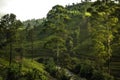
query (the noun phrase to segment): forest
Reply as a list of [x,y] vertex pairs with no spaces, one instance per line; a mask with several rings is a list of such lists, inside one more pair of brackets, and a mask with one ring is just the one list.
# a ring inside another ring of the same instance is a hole
[[97,0],[93,2],[89,0],[82,0],[82,3],[73,3],[72,5],[68,5],[64,6],[58,5],[53,6],[51,10],[47,14],[47,18],[38,19],[34,19],[22,21],[16,19],[16,15],[12,13],[1,16],[0,21],[0,80],[120,80],[120,0]]

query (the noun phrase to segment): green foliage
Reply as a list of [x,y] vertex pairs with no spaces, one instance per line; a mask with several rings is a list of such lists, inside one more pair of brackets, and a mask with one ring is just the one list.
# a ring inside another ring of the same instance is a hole
[[[32,61],[28,59],[24,59],[22,65],[18,63],[14,63],[10,66],[6,66],[0,67],[0,72],[1,70],[0,77],[1,75],[3,79],[10,80],[48,80],[48,76],[49,76],[47,72],[44,70],[44,66],[41,64],[35,61]],[[1,64],[3,65],[7,64],[5,63]]]
[[[93,71],[95,68],[94,64],[90,61],[89,60],[85,60],[87,61],[83,62],[76,66],[76,69],[77,67],[79,71],[77,71],[77,72],[80,76],[84,78],[89,79],[92,77],[93,73]],[[78,72],[79,72],[80,73],[78,73]]]
[[0,79],[1,80],[3,80],[1,76]]
[[6,59],[0,58],[0,65],[7,66],[8,65],[8,61]]
[[[30,59],[23,59],[23,70],[28,71],[30,69],[34,69],[34,68],[38,69],[41,73],[46,73],[44,70],[44,66],[41,64],[33,60],[33,61]],[[28,65],[33,65],[31,66]]]
[[72,63],[71,65],[72,61],[71,59],[72,59],[69,54],[65,53],[62,53],[59,57],[59,65],[65,68],[70,69],[72,68]]
[[26,76],[26,80],[49,80],[45,77],[47,76],[45,76],[39,72],[40,71],[36,69],[32,69],[32,70],[27,72],[25,76]]
[[80,75],[81,77],[85,77],[87,79],[91,78],[91,77],[93,73],[93,68],[89,65],[82,65],[80,71]]
[[7,73],[6,80],[18,80],[20,75],[20,70],[18,66],[12,65],[7,68]]
[[62,68],[61,68],[57,70],[56,73],[55,77],[59,80],[69,80],[70,78],[70,77],[67,73],[66,69]]
[[60,37],[56,36],[51,36],[48,40],[44,45],[44,47],[51,50],[55,53],[57,52],[57,48],[61,49],[60,50],[60,53],[66,50],[64,44],[65,46],[65,44],[64,40]]
[[55,76],[55,74],[57,70],[55,63],[53,59],[54,58],[50,58],[47,62],[45,66],[46,66],[46,70],[53,76]]
[[78,64],[76,64],[72,71],[76,74],[83,78],[86,78],[88,80],[114,80],[113,76],[112,76],[109,74],[105,72],[101,69],[98,69],[95,63],[90,61],[91,60],[85,60],[87,61],[83,61]]
[[94,71],[93,75],[91,79],[92,80],[114,80],[114,78],[110,75],[107,73],[103,73],[99,71]]

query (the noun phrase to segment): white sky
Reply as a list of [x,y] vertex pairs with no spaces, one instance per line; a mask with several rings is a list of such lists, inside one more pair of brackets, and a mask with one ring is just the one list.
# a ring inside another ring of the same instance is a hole
[[63,5],[64,6],[70,4],[79,2],[78,3],[82,0],[0,0],[0,13],[14,13],[17,17],[17,19],[19,19],[23,21],[24,20],[36,18],[35,19],[46,17],[46,15],[50,9],[52,9],[53,6],[59,4],[59,5]]

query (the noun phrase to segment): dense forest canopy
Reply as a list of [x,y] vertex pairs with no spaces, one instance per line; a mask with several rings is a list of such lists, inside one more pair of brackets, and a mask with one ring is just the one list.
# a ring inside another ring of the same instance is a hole
[[120,80],[120,73],[119,75],[120,69],[120,27],[120,0],[97,0],[93,2],[90,0],[81,0],[81,3],[78,3],[70,5],[63,6],[59,5],[55,5],[47,14],[47,18],[27,20],[23,22],[16,19],[16,14],[6,14],[0,18],[0,80]]

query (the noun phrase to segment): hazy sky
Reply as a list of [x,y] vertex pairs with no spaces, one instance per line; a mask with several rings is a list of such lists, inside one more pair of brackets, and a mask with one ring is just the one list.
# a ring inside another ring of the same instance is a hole
[[35,19],[40,18],[46,17],[46,15],[51,8],[55,5],[60,4],[58,5],[63,5],[63,6],[74,3],[80,2],[82,0],[0,0],[0,14],[3,13],[13,13],[17,15],[17,19],[24,20],[35,18]]

